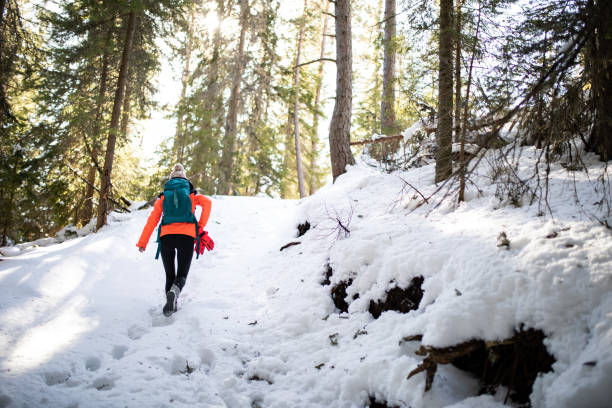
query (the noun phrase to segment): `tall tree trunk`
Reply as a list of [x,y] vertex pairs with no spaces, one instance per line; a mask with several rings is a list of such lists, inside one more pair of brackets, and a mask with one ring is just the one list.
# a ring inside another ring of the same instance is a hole
[[[474,62],[476,54],[476,49],[474,49],[471,55],[466,86],[465,100],[462,119],[460,143],[460,152],[459,156],[460,168],[460,183],[458,195],[458,202],[464,201],[465,184],[466,168],[467,164],[465,160],[465,147],[467,127],[468,106],[469,102],[472,79]],[[482,12],[481,1],[479,0],[478,3],[478,12],[477,23],[475,33],[475,38],[478,39],[480,27],[481,27],[481,20]]]
[[125,94],[123,100],[123,108],[122,108],[120,133],[123,139],[127,141],[128,133],[128,128],[130,119],[131,107],[132,78],[131,68],[128,66],[128,73],[126,81],[125,90]]
[[8,243],[8,235],[13,225],[13,212],[15,208],[14,199],[15,193],[18,187],[19,161],[20,163],[21,152],[16,152],[14,155],[15,160],[10,179],[10,184],[7,205],[3,206],[2,211],[5,215],[0,223],[3,227],[2,234],[2,238],[0,246],[6,246]]
[[[320,100],[323,81],[324,67],[324,62],[322,61],[319,64],[317,73],[315,95],[313,119],[313,132],[311,140],[310,176],[309,185],[309,195],[313,195],[316,190],[317,178],[317,168],[318,146],[319,139],[318,136],[318,130],[320,111]],[[322,16],[322,31],[320,53],[320,57],[321,61],[325,56],[327,31],[328,27],[328,22],[329,0],[322,0],[325,6]]]
[[459,143],[461,124],[461,88],[462,84],[461,75],[461,54],[462,48],[461,29],[462,31],[461,22],[461,0],[456,0],[455,27],[455,67],[454,65],[455,73],[455,94],[454,135],[454,141]]
[[[198,124],[199,129],[208,132],[213,128],[215,118],[220,118],[224,116],[223,107],[219,101],[221,97],[221,90],[219,78],[220,60],[220,53],[222,40],[220,23],[218,24],[213,35],[213,50],[209,68],[207,74],[207,84],[205,90],[198,95],[198,101],[204,104],[203,110],[204,115]],[[194,185],[202,188],[205,180],[210,193],[219,193],[214,187],[214,180],[204,170],[204,158],[207,152],[210,148],[210,143],[204,140],[199,140],[194,149],[191,172],[198,174],[191,180]],[[217,10],[220,21],[225,18],[225,0],[217,0]],[[208,137],[214,137],[209,134]]]
[[453,33],[452,19],[453,9],[453,0],[440,0],[440,25],[439,48],[439,80],[438,99],[438,116],[437,135],[438,149],[436,155],[435,178],[436,183],[446,179],[452,174],[452,159],[451,155],[452,135],[453,93],[453,72],[452,55]]
[[298,178],[298,187],[300,198],[305,198],[304,177],[302,167],[301,149],[300,142],[299,111],[299,66],[301,62],[301,55],[305,24],[304,20],[306,17],[308,1],[304,0],[304,9],[298,35],[297,43],[296,66],[294,72],[294,90],[295,94],[293,118],[294,122],[294,137],[296,156],[296,166]]
[[395,49],[396,25],[396,0],[385,0],[384,22],[385,20],[384,38],[383,84],[381,106],[381,132],[384,134],[394,134],[396,130],[395,123],[395,112],[394,108],[395,102]]
[[[195,21],[195,13],[193,8],[191,9],[190,24],[189,22],[187,41],[185,47],[185,65],[182,78],[182,84],[181,93],[179,101],[183,101],[185,97],[189,80],[190,72],[190,62],[193,45],[193,41]],[[178,114],[176,130],[174,142],[174,148],[176,157],[178,164],[183,162],[184,147],[185,147],[183,124],[184,117],[183,113],[179,111]]]
[[100,83],[99,90],[96,102],[94,120],[91,137],[93,141],[92,146],[92,162],[89,167],[87,178],[87,183],[86,190],[81,218],[81,223],[84,225],[88,224],[93,216],[93,199],[95,191],[94,189],[98,168],[97,158],[99,151],[99,144],[100,128],[107,89],[109,67],[110,55],[110,42],[112,38],[112,25],[109,25],[105,42],[105,46],[102,57],[100,75]]
[[223,140],[223,145],[222,156],[220,166],[219,194],[226,195],[230,193],[231,189],[237,138],[237,125],[238,107],[240,96],[240,91],[244,61],[244,52],[245,40],[248,23],[249,7],[248,0],[240,0],[240,8],[241,12],[240,19],[240,25],[241,29],[236,63],[234,64],[234,68],[229,103],[229,109],[226,122],[225,134]]
[[289,191],[290,179],[289,177],[292,166],[291,159],[292,159],[291,148],[290,150],[292,139],[292,117],[291,107],[288,107],[287,116],[285,136],[285,148],[283,156],[282,168],[281,172],[280,193],[280,197],[284,199],[289,197]]
[[590,62],[592,82],[592,94],[595,115],[594,123],[587,146],[588,150],[599,154],[602,161],[612,160],[612,74],[612,28],[612,3],[608,0],[593,0],[589,2],[590,14],[595,30],[590,46]]
[[350,0],[335,0],[336,64],[337,69],[336,78],[336,97],[334,109],[330,125],[329,141],[333,180],[346,171],[346,166],[355,163],[350,147],[350,134],[352,99],[352,55],[351,22]]
[[97,222],[96,229],[98,230],[105,225],[108,211],[108,204],[111,185],[111,177],[115,147],[118,130],[122,104],[124,95],[130,56],[136,25],[136,15],[135,11],[131,10],[128,17],[125,42],[123,49],[118,79],[110,125],[102,177],[101,177],[100,200],[97,213]]

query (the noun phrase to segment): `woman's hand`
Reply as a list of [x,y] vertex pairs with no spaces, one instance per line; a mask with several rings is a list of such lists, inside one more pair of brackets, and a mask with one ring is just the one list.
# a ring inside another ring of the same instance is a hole
[[139,249],[139,253],[140,251],[141,253],[145,251],[146,248],[142,247],[137,248]]

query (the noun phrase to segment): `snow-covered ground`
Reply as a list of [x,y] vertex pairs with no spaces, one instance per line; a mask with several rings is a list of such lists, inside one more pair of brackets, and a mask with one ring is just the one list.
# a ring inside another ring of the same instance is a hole
[[[420,334],[424,345],[444,347],[475,338],[491,341],[507,339],[520,327],[541,329],[546,335],[545,345],[556,360],[552,372],[538,376],[530,399],[535,407],[607,407],[612,397],[612,236],[593,216],[604,217],[594,202],[600,199],[584,173],[569,173],[558,165],[552,168],[549,201],[554,217],[539,215],[538,204],[517,208],[498,201],[484,166],[467,195],[468,201],[457,208],[450,201],[433,210],[434,202],[417,207],[422,198],[402,182],[400,176],[425,194],[433,190],[433,166],[392,174],[381,173],[360,164],[309,199],[293,201],[237,197],[214,197],[208,229],[217,246],[194,261],[176,314],[167,319],[162,314],[164,276],[161,261],[154,261],[154,237],[143,255],[134,247],[149,211],[114,216],[114,222],[102,231],[0,260],[0,407],[365,407],[372,398],[398,407],[503,407],[504,389],[493,396],[477,396],[478,384],[470,375],[450,365],[439,366],[431,391],[424,393],[425,373],[406,378],[423,358],[415,354],[419,342],[401,342],[403,337]],[[415,276],[423,276],[424,295],[419,308],[404,315],[390,310],[375,320],[368,311],[369,300],[380,300],[391,286],[406,287]],[[339,313],[330,298],[330,286],[321,286],[329,264],[332,269],[331,284],[353,278],[347,290],[348,313]],[[533,166],[533,149],[525,152],[519,172]],[[296,238],[298,224],[307,220],[313,226],[304,236]],[[496,244],[501,231],[509,238],[509,250]],[[349,228],[350,234],[339,233],[337,218]],[[583,199],[581,208],[574,203],[574,187]],[[592,160],[590,166],[592,176],[601,164]],[[293,241],[301,243],[279,251],[282,246]]]

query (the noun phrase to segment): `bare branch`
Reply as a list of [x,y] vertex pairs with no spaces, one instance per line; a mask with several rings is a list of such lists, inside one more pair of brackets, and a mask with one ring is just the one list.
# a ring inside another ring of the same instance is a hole
[[297,65],[292,68],[293,69],[306,65],[318,62],[328,61],[336,63],[335,62],[337,61],[335,59],[327,58],[321,58],[319,59],[303,63]]
[[[69,165],[65,164],[67,168],[72,171],[72,173],[83,181],[88,185],[92,187],[96,192],[100,193],[100,191],[97,187],[93,185],[86,179],[82,176],[74,169]],[[131,212],[130,210],[122,205],[117,201],[109,196],[109,200],[114,204],[121,209],[126,212]],[[132,204],[122,196],[120,198],[123,202],[127,204]]]

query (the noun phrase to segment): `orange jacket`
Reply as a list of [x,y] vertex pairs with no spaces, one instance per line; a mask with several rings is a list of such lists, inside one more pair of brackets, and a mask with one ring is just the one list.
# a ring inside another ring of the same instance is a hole
[[[163,211],[163,201],[164,197],[163,195],[155,201],[153,210],[149,216],[136,247],[146,248],[148,242],[152,233],[159,222]],[[200,194],[191,193],[190,196],[192,204],[192,213],[195,213],[195,207],[200,206],[202,210],[200,218],[198,222],[199,227],[204,228],[209,218],[212,204],[210,199]],[[196,234],[193,223],[174,223],[161,226],[161,236],[172,234],[179,234],[191,236],[195,238]]]

